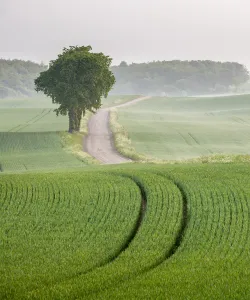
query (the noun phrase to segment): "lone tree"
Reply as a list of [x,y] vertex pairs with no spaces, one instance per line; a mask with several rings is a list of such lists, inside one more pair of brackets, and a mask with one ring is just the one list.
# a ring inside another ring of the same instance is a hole
[[71,133],[80,130],[80,125],[81,119],[87,110],[94,112],[101,107],[101,98],[104,97],[106,98],[108,94],[115,82],[115,78],[113,74],[110,70],[112,59],[102,53],[95,53],[89,52],[92,50],[91,46],[80,46],[71,46],[68,48],[64,48],[62,54],[59,54],[57,59],[50,62],[48,70],[41,73],[35,81],[36,92],[41,91],[46,95],[52,98],[52,102],[60,105],[55,111],[57,115],[68,115],[69,119],[69,132]]

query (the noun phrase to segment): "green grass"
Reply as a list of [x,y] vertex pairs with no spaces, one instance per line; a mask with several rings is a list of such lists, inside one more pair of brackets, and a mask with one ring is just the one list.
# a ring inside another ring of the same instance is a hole
[[208,166],[175,166],[168,170],[168,175],[164,172],[165,176],[170,176],[180,189],[187,206],[185,225],[179,246],[173,256],[148,272],[135,278],[96,295],[92,299],[249,299],[250,289],[248,283],[250,278],[249,265],[250,267],[249,252],[250,248],[249,225],[250,191],[248,181],[250,171],[249,166],[225,165]]
[[[131,145],[127,144],[133,151],[132,156],[140,153],[154,159],[167,160],[185,160],[204,156],[240,154],[250,154],[250,95],[244,96],[238,96],[215,98],[159,98],[155,97],[132,106],[122,108],[118,109],[118,122],[124,127],[123,131],[128,133],[128,137],[132,141]],[[126,145],[122,144],[120,147],[126,155]]]
[[[87,133],[87,120],[89,115],[88,112],[82,123],[82,130],[81,134],[70,135],[66,133],[68,128],[68,116],[56,116],[54,110],[57,106],[51,103],[50,98],[40,97],[33,98],[13,99],[0,99],[0,170],[5,172],[9,171],[13,172],[18,171],[56,169],[63,169],[68,168],[81,167],[87,164],[96,164],[97,162],[83,151],[83,141],[84,137]],[[111,96],[104,100],[105,105],[108,106],[128,101],[138,96]]]
[[38,95],[34,97],[18,98],[8,98],[0,99],[0,109],[6,108],[4,109],[11,108],[56,108],[56,105],[52,103],[51,99],[47,97],[40,95]]
[[[243,156],[239,153],[249,153],[250,96],[237,97],[200,99],[192,98],[183,99],[156,98],[119,110],[119,120],[124,128],[114,121],[117,136],[126,144],[129,140],[122,140],[128,131],[132,143],[129,150],[132,155],[142,152],[146,155],[162,159],[185,159],[219,153],[213,157],[225,159],[225,152],[231,160],[231,153],[235,153],[235,160],[246,158],[245,163],[207,164],[175,164],[171,165],[131,164],[86,167],[89,158],[81,154],[83,136],[86,132],[86,119],[82,134],[67,135],[67,117],[56,118],[48,99],[35,102],[26,99],[0,103],[0,299],[177,299],[249,299],[250,263],[250,189],[249,185],[250,171],[247,155]],[[127,96],[118,100],[114,96],[108,99],[107,106],[130,100],[135,96]],[[201,162],[209,162],[213,159],[203,158]]]
[[[58,106],[50,102],[52,101],[48,98],[42,97],[36,97],[38,98],[15,99],[0,99],[0,132],[40,132],[63,131],[68,131],[68,116],[56,116],[54,109]],[[133,95],[128,96],[110,96],[106,99],[103,99],[103,107],[108,107],[119,104],[124,103],[133,99],[137,98],[139,96]]]
[[11,172],[37,170],[61,169],[77,167],[82,167],[86,165],[86,161],[77,158],[71,153],[64,150],[60,134],[56,132],[44,132],[24,133],[0,132],[0,168],[2,172]]
[[0,100],[0,168],[2,172],[14,172],[21,171],[62,169],[85,166],[88,162],[88,158],[77,157],[70,153],[68,145],[62,138],[61,130],[66,132],[68,125],[68,119],[65,115],[57,117],[53,111],[56,106],[51,103],[50,99],[38,97],[33,99],[28,98],[24,99],[4,99]]
[[63,282],[89,272],[94,268],[110,261],[120,253],[126,244],[137,220],[140,208],[140,192],[137,186],[133,181],[112,175],[100,176],[93,174],[76,173],[67,175],[61,174],[10,176],[1,176],[0,187],[0,241],[0,299],[19,299],[29,292]]
[[249,164],[177,165],[148,165],[129,164],[120,166],[99,166],[79,172],[9,175],[0,175],[0,298],[15,299],[248,299],[250,293],[249,282],[250,252],[249,217],[250,211]]
[[112,263],[95,270],[90,274],[79,276],[66,281],[54,286],[52,286],[50,290],[47,286],[44,290],[37,293],[39,299],[41,294],[46,298],[56,299],[62,291],[66,299],[77,298],[79,294],[86,299],[92,295],[103,289],[111,287],[119,282],[135,275],[140,274],[163,261],[170,252],[180,229],[182,216],[182,201],[180,192],[172,182],[163,177],[158,176],[154,174],[149,174],[141,172],[125,172],[116,174],[121,174],[131,177],[137,184],[141,186],[145,203],[144,204],[143,221],[138,232],[127,249],[116,258]]
[[[58,106],[55,104],[53,104],[50,98],[40,95],[36,97],[26,98],[13,98],[0,99],[0,109],[5,108],[5,109],[10,108],[55,108]],[[102,100],[102,106],[104,107],[108,107],[124,103],[137,98],[141,96],[139,95],[110,95],[105,99],[104,97]]]
[[41,132],[62,131],[66,131],[68,128],[68,118],[65,116],[56,116],[55,112],[50,108],[18,108],[14,109],[0,109],[0,132]]

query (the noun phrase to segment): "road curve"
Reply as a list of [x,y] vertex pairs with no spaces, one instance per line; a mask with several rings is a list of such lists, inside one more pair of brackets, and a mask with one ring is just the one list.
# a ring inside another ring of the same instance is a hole
[[[104,164],[118,164],[122,163],[131,162],[131,159],[124,157],[115,149],[112,132],[111,132],[109,124],[109,119],[110,113],[109,109],[101,109],[91,117],[88,123],[88,134],[84,141],[84,150]],[[118,105],[112,107],[118,108],[127,106],[132,105],[147,99],[151,97],[141,97],[134,100]]]

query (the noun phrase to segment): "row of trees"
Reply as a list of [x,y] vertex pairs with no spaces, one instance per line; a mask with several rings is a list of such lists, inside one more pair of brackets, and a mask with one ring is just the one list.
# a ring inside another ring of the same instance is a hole
[[64,49],[62,53],[58,55],[57,59],[51,61],[48,67],[30,62],[25,62],[18,60],[0,60],[0,97],[17,96],[23,95],[28,96],[33,94],[34,90],[41,92],[52,99],[58,106],[54,111],[58,114],[69,116],[69,132],[79,131],[81,119],[87,110],[94,112],[101,107],[101,97],[106,97],[116,82],[113,93],[119,94],[188,95],[215,93],[224,93],[235,87],[245,84],[249,79],[248,70],[242,65],[238,63],[225,63],[209,61],[168,61],[129,65],[123,61],[119,66],[111,67],[112,58],[101,53],[93,53],[91,46],[72,46]]
[[46,66],[29,61],[15,60],[8,60],[0,59],[0,98],[13,97],[33,96],[35,92],[34,87],[34,79],[38,76],[40,72],[46,70]]
[[217,62],[208,60],[188,61],[172,60],[174,61],[159,61],[139,64],[133,63],[129,65],[125,62],[123,62],[118,66],[111,67],[116,79],[116,84],[112,92],[115,94],[132,94],[171,95],[175,96],[205,94],[235,92],[243,84],[249,80],[249,73],[245,66],[234,62]]
[[[111,93],[116,94],[141,94],[160,95],[179,96],[203,94],[212,94],[234,92],[241,91],[243,86],[245,90],[249,86],[248,82],[249,78],[248,70],[241,64],[228,62],[224,63],[211,61],[183,61],[176,60],[172,61],[162,61],[137,64],[133,63],[129,65],[124,61],[118,66],[111,67],[111,71],[115,74],[116,83]],[[0,98],[11,97],[34,96],[34,80],[39,74],[48,68],[42,64],[38,64],[29,61],[0,59]]]

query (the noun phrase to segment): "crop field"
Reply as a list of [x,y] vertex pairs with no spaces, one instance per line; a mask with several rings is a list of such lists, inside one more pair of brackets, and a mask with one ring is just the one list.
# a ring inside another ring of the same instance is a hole
[[50,100],[46,98],[38,98],[28,99],[4,99],[0,100],[0,172],[10,172],[53,169],[61,169],[85,166],[85,164],[74,156],[64,150],[59,131],[67,131],[68,121],[67,117],[61,116],[57,117],[53,111],[56,106],[52,104]]
[[0,174],[0,299],[249,299],[250,293],[249,281],[250,277],[250,189],[249,182],[250,170],[248,164],[150,165],[127,164],[122,166],[94,167],[80,171],[46,173],[40,174]]
[[52,103],[51,99],[47,97],[38,95],[40,96],[35,97],[19,98],[6,98],[0,99],[0,109],[15,108],[56,108],[56,105]]
[[[249,163],[156,165],[152,164],[129,164],[105,166],[86,166],[87,162],[73,155],[65,145],[68,117],[55,117],[54,107],[47,98],[0,100],[0,299],[14,300],[25,299],[174,299],[250,299],[250,187],[249,183],[250,173]],[[178,159],[218,153],[249,153],[250,139],[250,95],[220,98],[152,98],[118,110],[119,121],[128,132],[136,151],[161,159]],[[108,107],[138,98],[136,96],[110,96],[103,106]]]
[[[0,99],[0,132],[41,132],[62,131],[66,131],[68,128],[68,116],[57,116],[53,110],[57,107],[55,104],[52,104],[49,98],[42,97],[38,97],[33,99],[28,98],[26,99]],[[106,99],[103,99],[103,107],[107,107],[127,102],[136,98],[140,96],[135,95],[125,96],[117,96],[110,96]]]
[[168,98],[154,97],[148,100],[140,102],[134,105],[118,109],[118,121],[126,130],[134,148],[138,152],[157,159],[170,160],[179,160],[218,154],[250,154],[250,95],[238,96],[211,98]]
[[53,112],[53,108],[16,108],[12,109],[0,109],[1,118],[0,119],[0,132],[37,132],[66,131],[68,126],[68,118],[65,116],[56,116],[55,112]]
[[[57,106],[52,104],[50,98],[40,97],[32,99],[28,98],[24,99],[0,99],[0,172],[9,172],[46,169],[61,169],[79,167],[86,165],[86,161],[81,161],[71,154],[66,152],[63,147],[59,132],[67,131],[68,127],[68,116],[56,116],[54,110]],[[111,96],[104,100],[105,106],[128,101],[135,98],[136,96]]]
[[76,158],[74,155],[65,151],[62,144],[60,134],[56,132],[30,132],[26,133],[6,132],[0,132],[0,172],[12,172],[38,170],[55,169],[64,169],[68,168],[81,167],[85,166],[85,163]]

